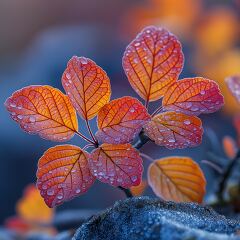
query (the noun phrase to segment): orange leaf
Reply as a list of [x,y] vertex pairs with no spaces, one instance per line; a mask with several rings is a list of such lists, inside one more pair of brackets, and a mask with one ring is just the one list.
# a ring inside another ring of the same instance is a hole
[[157,160],[149,166],[148,173],[148,182],[155,194],[165,200],[169,200],[179,202],[196,202],[201,203],[205,194],[205,190],[206,182],[204,175],[198,164],[194,162],[191,158],[185,157],[168,157]]
[[93,61],[87,58],[74,56],[70,60],[67,65],[67,67],[63,74],[62,79],[62,83],[64,88],[66,92],[70,98],[73,105],[76,109],[78,113],[82,118],[87,120],[92,118],[96,116],[98,112],[110,99],[111,92],[110,85],[110,81],[105,71],[101,68]]
[[177,80],[183,66],[183,55],[180,43],[174,35],[167,31],[167,30],[151,26],[144,29],[127,47],[123,57],[123,67],[130,83],[133,88],[139,95],[141,97],[147,101],[154,101],[162,97],[169,86]]
[[19,234],[24,234],[29,232],[33,230],[33,226],[26,222],[22,219],[16,216],[13,217],[7,218],[4,224],[4,227],[10,230],[18,233]]
[[77,196],[86,192],[91,186],[94,183],[95,177],[91,175],[88,165],[87,158],[88,154],[76,146],[70,145],[63,145],[57,146],[48,149],[40,159],[38,164],[37,179],[37,185],[43,198],[48,206],[51,207],[62,204],[64,201],[68,201]]
[[169,149],[179,148],[194,147],[200,144],[202,139],[203,130],[202,128],[202,124],[200,119],[194,116],[189,116],[182,113],[170,112],[166,112],[157,115],[152,118],[152,120],[145,125],[144,129],[148,137],[152,140],[158,145],[167,147]]
[[232,94],[236,99],[238,102],[239,104],[240,102],[240,75],[238,76],[233,76],[226,78],[226,82],[229,89]]
[[126,188],[139,185],[141,181],[143,169],[142,160],[140,156],[138,151],[129,144],[114,144],[116,145],[108,144],[102,144],[99,148],[95,149],[90,155],[89,164],[92,174],[98,178],[102,182],[110,184],[114,186],[121,186]]
[[116,144],[121,143],[125,143],[129,142],[134,139],[136,135],[140,132],[144,124],[150,119],[150,115],[148,113],[146,109],[137,99],[130,97],[121,97],[123,98],[116,99],[105,105],[100,111],[98,115],[98,125],[99,129],[96,135],[97,139],[103,142],[108,143]]
[[208,79],[197,77],[199,78],[188,78],[180,80],[171,86],[168,90],[164,96],[162,103],[164,109],[168,110],[181,112],[192,115],[198,115],[202,113],[212,113],[219,110],[222,106],[224,102],[223,97],[216,82]]
[[229,136],[225,136],[223,139],[223,148],[225,153],[227,157],[231,159],[235,157],[237,152],[237,148],[235,140],[231,137]]
[[18,216],[25,220],[26,222],[33,223],[46,224],[51,222],[54,214],[54,210],[49,208],[48,208],[35,185],[31,184],[26,187],[23,197],[17,202],[16,209]]
[[30,86],[19,90],[14,93],[11,97],[6,100],[5,105],[8,111],[10,112],[12,119],[19,123],[21,128],[27,132],[33,134],[39,134],[42,138],[51,140],[56,141],[65,141],[70,139],[78,129],[78,125],[76,113],[73,107],[70,102],[69,98],[57,89],[53,88],[49,86]]
[[132,186],[130,189],[131,192],[133,196],[141,196],[145,190],[147,186],[147,182],[146,180],[142,180],[140,184],[137,186]]

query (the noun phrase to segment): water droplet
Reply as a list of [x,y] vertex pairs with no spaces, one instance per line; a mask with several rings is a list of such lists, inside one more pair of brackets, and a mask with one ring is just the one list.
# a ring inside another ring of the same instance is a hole
[[184,124],[189,125],[191,124],[191,121],[187,119],[188,120],[184,120]]
[[200,93],[202,95],[206,94],[205,93],[205,90],[201,90]]
[[23,116],[22,115],[18,115],[17,118],[21,120],[22,118],[23,120]]
[[140,42],[137,42],[133,45],[137,47],[138,46],[140,46]]
[[173,143],[175,142],[175,139],[168,139],[168,142]]
[[48,191],[47,189],[47,195],[50,196],[54,195],[54,190],[53,189],[49,189]]
[[72,173],[76,172],[76,169],[72,169],[71,171]]
[[87,59],[83,57],[83,58],[80,59],[80,62],[83,64],[87,64],[88,63]]
[[72,78],[71,77],[71,76],[68,72],[66,75],[67,80],[68,79]]
[[47,185],[44,185],[43,183],[42,188],[44,190],[48,189],[47,188]]
[[136,182],[138,178],[136,177],[138,176],[132,176],[131,179],[133,182]]
[[191,108],[192,107],[192,103],[191,102],[187,102],[186,104],[186,108]]
[[81,189],[75,189],[77,190],[74,192],[79,193],[81,192]]
[[63,195],[59,195],[56,197],[60,200],[63,199]]
[[130,110],[131,113],[135,112],[135,110],[136,109],[132,108]]
[[12,108],[16,107],[16,104],[15,103],[11,103],[10,106],[10,107],[14,107]]
[[33,123],[36,121],[35,117],[34,116],[30,116],[29,121]]

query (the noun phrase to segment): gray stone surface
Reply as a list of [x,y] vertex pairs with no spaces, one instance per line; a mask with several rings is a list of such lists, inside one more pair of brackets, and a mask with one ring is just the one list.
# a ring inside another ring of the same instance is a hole
[[93,217],[79,228],[72,240],[141,240],[145,239],[176,240],[235,240],[240,239],[240,236],[235,235],[240,228],[240,222],[228,219],[218,214],[210,208],[191,203],[182,203],[178,204],[171,202],[164,202],[157,199],[153,199],[146,197],[140,197],[117,202],[113,207]]

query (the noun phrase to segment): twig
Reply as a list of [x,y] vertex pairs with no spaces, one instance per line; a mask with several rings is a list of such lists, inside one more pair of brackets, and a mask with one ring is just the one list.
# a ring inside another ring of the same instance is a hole
[[220,174],[224,173],[223,172],[223,169],[215,163],[211,161],[206,160],[202,160],[201,163],[205,164],[211,167],[217,172]]
[[139,139],[133,146],[134,148],[139,149],[149,141],[151,140],[145,135],[144,136],[144,132],[142,130],[139,135]]
[[128,189],[126,189],[120,186],[117,187],[124,192],[127,197],[128,198],[132,198],[133,196],[130,190]]
[[88,120],[85,120],[88,131],[91,137],[95,144],[94,144],[97,148],[98,146],[98,142],[94,136],[90,127],[89,122]]
[[95,147],[96,143],[95,142],[88,138],[84,136],[84,135],[77,131],[75,131],[75,133],[86,141],[94,145]]
[[150,161],[150,162],[154,162],[154,159],[147,155],[148,154],[140,153],[140,157],[141,156],[146,159]]
[[163,107],[161,106],[155,110],[151,115],[152,117],[156,115],[158,113],[162,111]]
[[222,202],[224,198],[223,195],[224,195],[224,191],[226,186],[226,184],[231,174],[233,169],[238,162],[238,161],[240,157],[240,150],[239,150],[236,155],[235,157],[227,167],[227,168],[224,172],[221,179],[219,184],[219,188],[216,194],[217,194],[217,196],[220,202]]

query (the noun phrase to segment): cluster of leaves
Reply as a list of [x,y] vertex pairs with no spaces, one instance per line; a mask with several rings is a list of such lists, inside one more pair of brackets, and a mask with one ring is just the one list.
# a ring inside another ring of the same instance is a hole
[[[128,96],[110,101],[111,90],[109,77],[96,63],[87,58],[74,56],[68,63],[67,67],[62,76],[62,83],[67,95],[50,86],[30,86],[17,91],[7,100],[5,104],[13,120],[19,123],[21,128],[29,133],[38,134],[45,139],[62,142],[71,139],[75,133],[90,143],[83,148],[71,145],[58,145],[47,150],[39,160],[37,175],[37,185],[43,198],[49,207],[53,207],[71,199],[87,191],[97,178],[99,181],[124,188],[138,186],[141,182],[143,170],[141,154],[131,143],[140,132],[158,145],[171,149],[178,148],[194,147],[201,143],[203,131],[201,121],[197,116],[203,113],[211,113],[220,109],[223,104],[223,98],[217,85],[214,81],[200,77],[177,80],[183,67],[184,57],[180,43],[174,35],[164,29],[151,26],[144,29],[127,47],[123,57],[123,68],[132,87],[145,102],[145,107],[138,99]],[[157,160],[149,165],[148,176],[149,184],[157,195],[167,200],[202,202],[205,190],[205,178],[199,166],[190,158],[171,157]],[[79,132],[76,112],[86,123],[91,139]],[[162,104],[151,115],[148,111],[149,103],[162,98]],[[88,122],[97,115],[98,132],[94,135],[91,130]],[[95,148],[90,154],[84,150],[89,147]]]

